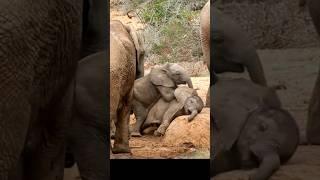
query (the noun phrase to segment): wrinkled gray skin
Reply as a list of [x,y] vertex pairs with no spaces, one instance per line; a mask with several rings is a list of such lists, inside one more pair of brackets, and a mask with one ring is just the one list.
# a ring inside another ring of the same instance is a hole
[[[135,52],[135,57],[130,57],[134,59],[136,63],[136,66],[135,73],[136,71],[135,80],[144,76],[144,49],[143,45],[144,41],[144,35],[135,30],[134,29],[133,27],[125,25],[118,21],[113,20],[112,22],[111,20],[111,30],[113,34],[117,37],[113,40],[118,43],[112,43],[113,48],[112,59],[114,59],[114,61],[126,61],[126,59],[131,56],[128,53],[130,48],[134,48],[130,50],[136,51]],[[110,122],[111,138],[114,138],[116,130],[115,120],[111,117]],[[122,69],[120,69],[123,65],[118,64],[120,65],[118,68],[120,72],[116,76],[121,77],[121,71],[125,71]],[[118,97],[117,93],[121,93],[116,91],[112,90],[112,94],[113,94]],[[117,81],[115,76],[115,80],[114,78],[113,83],[120,84]],[[134,68],[129,70],[134,71]],[[123,57],[123,55],[125,55],[128,57]],[[133,44],[135,46],[133,46],[129,44]],[[129,68],[125,68],[123,69],[128,69]],[[115,106],[117,105],[112,104]],[[115,71],[117,70],[116,68]]]
[[[81,53],[81,59],[91,54],[97,53],[97,52],[105,50],[107,47],[107,26],[106,22],[107,20],[106,9],[104,8],[108,3],[104,1],[85,0],[83,6],[82,40],[81,47],[82,48]],[[72,144],[77,133],[77,131],[73,132],[70,130],[68,130],[69,134],[68,140],[72,142],[67,143],[66,155],[65,160],[65,167],[67,168],[72,167],[77,159],[75,159],[72,150],[71,152],[72,147],[70,147],[70,143]],[[86,174],[86,170],[82,170],[83,173],[80,173],[83,179],[88,176]],[[89,131],[83,130],[77,130],[87,132]],[[106,154],[101,154],[102,157]],[[75,121],[79,121],[77,118]],[[72,130],[75,127],[71,127]],[[80,63],[78,65],[82,66]],[[99,73],[100,71],[95,72]],[[91,168],[87,168],[88,170]],[[77,123],[72,123],[75,124]]]
[[280,164],[287,162],[295,152],[299,142],[299,132],[298,127],[295,121],[289,113],[281,108],[281,104],[274,90],[253,83],[244,79],[236,79],[232,80],[218,79],[216,83],[211,88],[213,95],[213,114],[214,118],[213,131],[213,139],[212,148],[214,156],[211,163],[211,177],[226,171],[237,169],[259,168],[248,178],[251,180],[267,180],[280,166]]
[[[235,72],[242,73],[246,68],[252,81],[256,83],[261,85],[266,86],[267,84],[263,68],[258,55],[249,38],[246,33],[236,22],[216,8],[215,8],[213,4],[208,1],[201,11],[200,20],[200,30],[202,45],[202,50],[204,54],[204,59],[210,72],[214,71],[217,73],[231,72]],[[206,106],[210,105],[209,93],[208,92]],[[211,17],[211,22],[210,19],[210,8],[214,8]],[[210,53],[212,58],[210,61]],[[212,66],[209,65],[212,63]]]
[[[320,145],[320,69],[318,75],[313,91],[312,96],[310,100],[308,112],[308,116],[306,132],[308,143],[313,144]],[[302,0],[301,5],[307,4],[311,16],[316,29],[319,35],[320,35],[320,1],[318,0]]]
[[72,121],[71,128],[68,132],[68,144],[73,154],[78,166],[81,177],[84,180],[102,180],[108,178],[107,163],[108,157],[106,152],[109,151],[109,139],[107,138],[108,126],[106,119],[106,109],[105,111],[107,96],[106,91],[107,61],[107,55],[105,50],[88,56],[83,59],[78,63],[78,67],[76,75],[76,85],[74,91],[75,96],[74,101],[74,110],[72,116]]
[[[0,62],[0,92],[1,96],[0,101],[0,180],[17,179],[48,180],[63,179],[65,136],[69,122],[72,104],[65,102],[72,102],[73,94],[71,82],[75,72],[77,62],[80,58],[80,54],[90,48],[82,42],[86,34],[82,34],[84,26],[82,9],[84,5],[82,0],[38,0],[30,1],[20,0],[10,1],[0,0],[0,7]],[[81,51],[80,44],[84,44]]]
[[[130,153],[129,142],[129,118],[132,105],[133,95],[133,87],[136,77],[136,70],[139,65],[143,66],[143,60],[138,58],[137,49],[138,43],[136,43],[132,35],[133,31],[129,29],[125,26],[119,21],[111,21],[110,24],[110,116],[111,124],[113,121],[116,128],[114,144],[112,150],[113,153]],[[139,74],[143,75],[142,73]]]
[[188,84],[189,88],[193,88],[192,82],[190,77],[187,73],[184,68],[179,65],[175,63],[168,63],[160,67],[153,68],[148,75],[136,80],[134,84],[133,97],[133,112],[136,118],[136,122],[133,127],[131,131],[131,136],[141,136],[141,127],[146,119],[150,109],[157,101],[161,98],[168,102],[172,101],[175,98],[174,93],[175,90],[179,84]]
[[147,128],[151,126],[158,127],[156,131],[154,131],[154,135],[159,136],[164,135],[166,130],[170,124],[176,117],[184,115],[188,115],[188,122],[192,121],[197,114],[200,113],[204,105],[202,100],[197,94],[196,90],[186,87],[182,86],[177,88],[174,93],[176,98],[169,102],[168,102],[161,98],[158,101],[150,110],[146,120],[142,126],[142,131]]

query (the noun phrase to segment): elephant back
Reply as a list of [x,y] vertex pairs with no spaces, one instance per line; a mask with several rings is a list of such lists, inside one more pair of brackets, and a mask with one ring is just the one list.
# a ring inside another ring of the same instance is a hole
[[112,82],[110,84],[110,88],[112,92],[117,91],[121,93],[121,95],[125,95],[133,86],[135,80],[136,70],[135,53],[134,49],[134,45],[128,39],[127,41],[125,37],[120,37],[116,32],[112,31],[111,33],[110,31],[110,74]]
[[110,36],[114,36],[112,37],[118,42],[117,45],[117,46],[112,43],[110,43],[111,48],[113,46],[120,48],[120,46],[125,49],[126,52],[127,50],[127,53],[123,52],[121,53],[126,54],[131,53],[129,54],[135,58],[132,59],[135,59],[136,52],[135,51],[135,45],[133,42],[133,40],[125,25],[121,23],[121,22],[117,20],[114,20],[110,22]]
[[176,96],[177,101],[183,104],[184,104],[187,99],[192,96],[196,96],[197,94],[196,90],[193,89],[185,86],[181,86],[177,88],[176,88],[174,92],[175,98]]

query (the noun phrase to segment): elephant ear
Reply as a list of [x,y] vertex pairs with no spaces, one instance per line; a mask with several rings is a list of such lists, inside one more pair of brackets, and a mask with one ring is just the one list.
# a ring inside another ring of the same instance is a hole
[[150,73],[150,79],[153,84],[157,86],[161,86],[173,88],[176,87],[175,83],[173,81],[167,74],[167,70],[165,68],[161,67],[159,68],[153,68]]
[[143,29],[136,29],[131,25],[126,25],[126,28],[130,35],[132,39],[136,50],[137,68],[138,71],[142,71],[142,72],[138,72],[143,76],[143,69],[139,69],[140,65],[141,66],[143,67],[144,63],[145,47],[144,49],[144,36],[142,30]]

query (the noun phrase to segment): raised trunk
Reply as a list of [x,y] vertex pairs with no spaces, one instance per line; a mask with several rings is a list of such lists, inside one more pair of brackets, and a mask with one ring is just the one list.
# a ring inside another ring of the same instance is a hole
[[193,120],[194,118],[198,113],[198,111],[197,110],[193,110],[191,114],[188,118],[188,120],[189,122]]
[[190,77],[186,82],[187,83],[189,88],[193,88],[193,85]]
[[267,82],[265,76],[263,68],[258,55],[255,51],[255,53],[251,53],[251,54],[248,59],[251,60],[244,64],[247,69],[247,70],[249,74],[250,78],[254,83],[259,84],[263,86],[267,86]]

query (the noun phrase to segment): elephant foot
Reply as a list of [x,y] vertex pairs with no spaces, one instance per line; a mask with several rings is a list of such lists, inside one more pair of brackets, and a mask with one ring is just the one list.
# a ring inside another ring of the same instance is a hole
[[154,133],[155,136],[163,136],[164,135],[166,130],[168,126],[167,124],[164,124],[160,125],[160,126]]
[[125,153],[131,153],[131,151],[128,145],[117,144],[116,143],[112,149],[112,153],[116,154]]
[[132,133],[131,131],[131,136],[134,137],[141,137],[142,136],[140,132],[134,131]]
[[154,131],[158,129],[156,128],[158,127],[152,126],[150,127],[149,127],[143,130],[143,134],[150,134],[148,135],[154,134]]
[[163,133],[162,133],[157,130],[155,132],[154,130],[154,135],[159,137],[163,135]]

